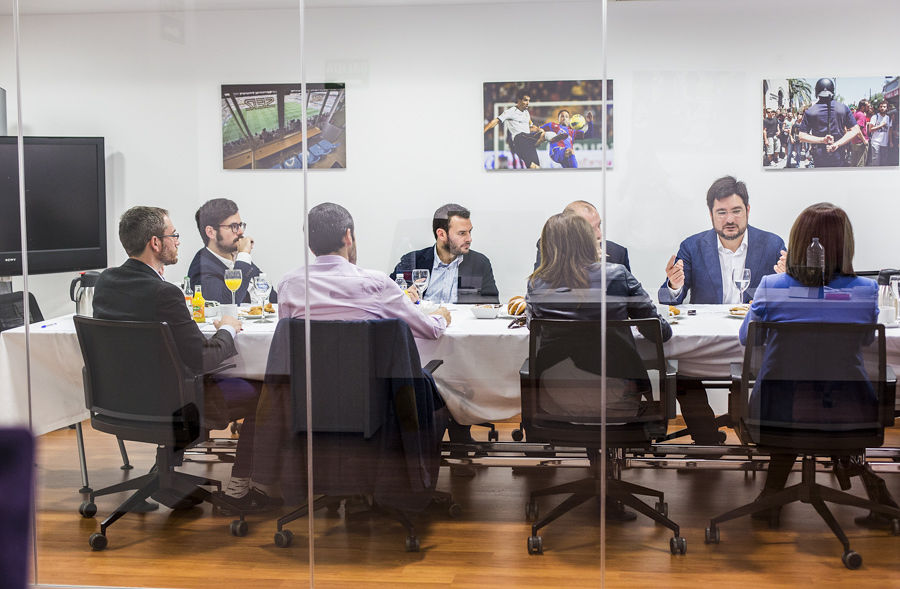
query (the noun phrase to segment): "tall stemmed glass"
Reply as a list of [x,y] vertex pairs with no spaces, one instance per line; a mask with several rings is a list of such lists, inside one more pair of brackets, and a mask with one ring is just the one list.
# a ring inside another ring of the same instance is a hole
[[232,305],[235,305],[235,294],[242,284],[242,271],[239,269],[226,269],[224,276],[224,280],[226,287],[232,292]]
[[429,283],[430,271],[427,269],[414,269],[412,273],[412,280],[417,290],[420,297],[422,297]]
[[265,273],[260,273],[255,279],[255,288],[262,300],[262,319],[259,323],[271,323],[272,320],[266,318],[265,308],[268,302],[268,300],[272,287],[267,278]]
[[751,270],[747,267],[742,269],[734,269],[732,275],[733,281],[741,294],[741,302],[742,304],[744,299],[743,295],[749,286],[751,279]]

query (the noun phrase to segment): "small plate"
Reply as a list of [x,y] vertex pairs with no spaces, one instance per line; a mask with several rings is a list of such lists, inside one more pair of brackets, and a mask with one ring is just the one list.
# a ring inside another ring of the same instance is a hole
[[733,318],[744,319],[748,313],[746,312],[728,311],[728,316]]

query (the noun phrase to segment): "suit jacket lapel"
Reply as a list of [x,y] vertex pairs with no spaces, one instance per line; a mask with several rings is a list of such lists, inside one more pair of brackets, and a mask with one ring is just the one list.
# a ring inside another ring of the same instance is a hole
[[718,251],[718,237],[714,230],[710,230],[706,237],[701,242],[702,261],[708,276],[709,283],[713,286],[716,297],[716,302],[721,303],[723,296],[723,288]]
[[747,233],[752,244],[748,244],[745,267],[751,269],[751,278],[750,287],[744,292],[744,302],[748,301],[747,297],[751,297],[756,288],[764,275],[768,274],[765,267],[763,257],[765,253],[764,249],[761,243],[761,239],[754,227],[748,226]]

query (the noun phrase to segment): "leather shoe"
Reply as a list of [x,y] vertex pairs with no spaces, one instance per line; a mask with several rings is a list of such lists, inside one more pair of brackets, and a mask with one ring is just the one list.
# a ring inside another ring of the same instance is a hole
[[223,492],[219,491],[212,493],[227,505],[219,508],[220,512],[224,515],[233,515],[241,513],[252,513],[268,511],[274,509],[283,505],[283,499],[269,496],[263,492],[255,488],[251,488],[244,496],[238,498],[227,495]]
[[874,512],[870,512],[868,515],[855,517],[854,521],[858,526],[870,529],[891,529],[891,519],[881,514]]

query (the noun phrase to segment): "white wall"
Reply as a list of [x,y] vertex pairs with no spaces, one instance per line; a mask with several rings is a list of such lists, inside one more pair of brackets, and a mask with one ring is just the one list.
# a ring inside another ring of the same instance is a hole
[[[492,258],[502,297],[522,293],[543,219],[575,198],[603,201],[601,172],[485,173],[481,168],[482,83],[486,81],[601,78],[600,3],[548,2],[545,6],[485,5],[365,8],[315,8],[307,11],[306,79],[320,82],[333,69],[351,64],[365,73],[347,79],[348,169],[309,173],[310,204],[332,199],[355,214],[361,266],[390,270],[402,252],[430,243],[430,213],[443,202],[458,201],[473,209],[475,248]],[[748,3],[731,1],[623,2],[609,5],[609,76],[615,80],[616,169],[607,174],[606,227],[608,237],[629,247],[634,271],[652,293],[662,280],[664,263],[683,237],[709,227],[704,193],[713,179],[729,172],[748,182],[751,198],[751,223],[785,237],[799,209],[827,199],[846,208],[857,229],[857,268],[900,265],[890,236],[900,208],[895,197],[897,169],[765,172],[760,166],[759,127],[761,80],[768,77],[881,75],[900,72],[897,44],[868,39],[830,42],[788,37],[783,22],[784,3],[765,0]],[[168,275],[177,282],[201,241],[192,226],[195,208],[208,198],[225,195],[236,200],[257,244],[254,259],[273,276],[280,276],[301,262],[302,175],[289,172],[226,172],[221,169],[219,84],[285,82],[300,79],[299,12],[272,10],[155,14],[105,14],[23,17],[22,86],[26,135],[103,135],[107,138],[112,264],[125,258],[113,233],[119,213],[137,203],[168,207],[183,238],[180,263]],[[846,3],[838,0],[797,0],[789,7],[806,31],[846,31]],[[66,311],[68,276],[34,278],[32,286],[47,315]],[[8,89],[10,133],[16,133],[14,62],[3,39],[0,60],[0,86]],[[898,24],[900,8],[884,4],[884,22]],[[563,31],[562,40],[540,40],[541,32]],[[9,18],[0,19],[0,32],[12,31]]]

